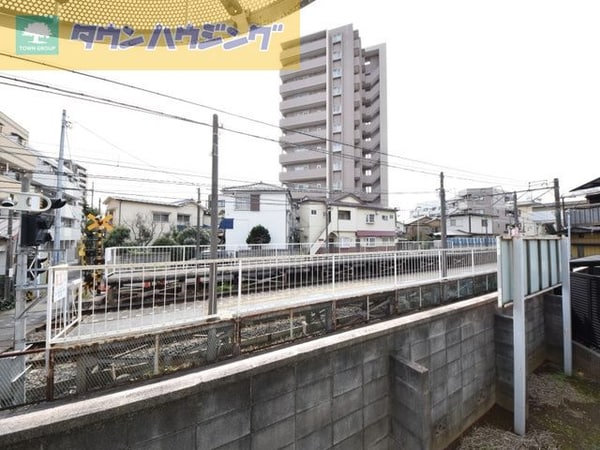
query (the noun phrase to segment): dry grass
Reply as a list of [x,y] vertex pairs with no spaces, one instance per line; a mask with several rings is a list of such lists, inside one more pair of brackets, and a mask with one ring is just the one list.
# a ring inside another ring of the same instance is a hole
[[515,450],[554,450],[559,448],[550,432],[538,432],[536,431],[529,433],[525,436],[520,436],[508,431],[503,430],[487,425],[475,429],[467,436],[462,439],[459,450],[491,450],[495,449],[502,450],[508,449]]
[[528,378],[528,390],[529,396],[534,403],[540,405],[544,405],[554,407],[558,407],[565,404],[565,400],[577,403],[587,403],[594,402],[594,399],[588,397],[580,393],[576,388],[569,384],[563,376],[556,374],[545,373],[537,374],[533,373]]

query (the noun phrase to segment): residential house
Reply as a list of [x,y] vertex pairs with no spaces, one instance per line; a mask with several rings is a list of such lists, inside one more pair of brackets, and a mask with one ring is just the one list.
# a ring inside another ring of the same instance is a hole
[[571,248],[572,256],[577,258],[600,254],[600,177],[586,183],[571,190],[571,196],[584,196],[587,202],[585,205],[570,208],[565,211],[566,218],[565,223],[568,228],[571,239]]
[[396,238],[396,209],[378,206],[361,202],[360,198],[352,194],[348,194],[333,200],[323,200],[307,198],[298,201],[298,210],[300,241],[312,244],[310,252],[315,253],[329,250],[344,251],[352,251],[358,248],[383,249],[394,247]]
[[253,227],[261,225],[268,230],[271,238],[271,247],[280,245],[284,249],[290,241],[291,243],[295,222],[292,199],[287,188],[261,182],[252,184],[222,188],[222,199],[224,203],[224,218],[222,222],[228,224],[225,230],[225,243],[228,250],[234,250],[246,248],[246,240]]
[[169,232],[173,229],[182,230],[189,227],[196,227],[199,213],[201,226],[205,227],[205,210],[196,200],[186,199],[170,202],[162,202],[118,196],[111,196],[105,199],[106,213],[112,215],[112,226],[125,226],[131,229],[134,235],[142,225],[150,231],[151,237],[148,244],[164,234]]
[[413,241],[424,241],[429,240],[440,232],[441,221],[439,217],[422,216],[406,222],[404,226],[405,228],[405,239]]

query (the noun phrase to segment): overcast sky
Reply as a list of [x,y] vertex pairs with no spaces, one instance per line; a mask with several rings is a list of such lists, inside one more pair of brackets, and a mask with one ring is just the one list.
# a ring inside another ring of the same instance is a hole
[[[509,191],[540,186],[559,177],[562,193],[599,176],[600,153],[600,3],[596,1],[463,1],[317,0],[301,12],[302,34],[352,23],[361,35],[363,47],[386,42],[388,59],[388,97],[390,206],[406,211],[418,201],[436,200],[440,171],[445,171],[448,196],[465,187],[500,186]],[[30,131],[30,145],[49,155],[58,156],[61,110],[66,109],[72,126],[68,134],[66,157],[81,161],[92,175],[117,177],[93,179],[96,201],[111,194],[158,197],[164,200],[195,196],[198,184],[205,199],[209,191],[211,132],[209,128],[124,110],[0,85],[0,109]],[[220,185],[225,186],[258,181],[278,183],[279,76],[277,71],[110,71],[99,75],[182,97],[209,107],[200,108],[160,99],[70,74],[47,71],[1,72],[5,75],[17,76],[144,105],[210,123],[215,108],[272,125],[264,125],[220,112],[219,121],[224,127],[270,138],[276,141],[257,139],[223,130],[220,134]],[[198,176],[176,175],[172,172],[194,173]],[[147,185],[141,180],[162,180]]]

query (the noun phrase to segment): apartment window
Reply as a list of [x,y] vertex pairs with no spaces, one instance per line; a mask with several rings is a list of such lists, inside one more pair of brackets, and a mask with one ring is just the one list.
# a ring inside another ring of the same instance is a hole
[[332,43],[337,43],[342,41],[342,35],[341,33],[337,33],[332,36]]
[[338,219],[341,220],[351,220],[351,211],[347,210],[339,210],[338,213]]
[[375,223],[375,214],[373,213],[371,213],[366,215],[366,222],[367,224],[371,224]]
[[370,185],[365,185],[364,188],[364,192],[368,194],[372,193],[372,186]]
[[388,215],[383,215],[381,216],[383,221],[388,221]]
[[251,194],[250,197],[250,211],[260,211],[260,195],[258,194]]
[[450,226],[455,226],[457,225],[456,220],[457,219],[450,219]]
[[168,223],[169,221],[169,213],[158,212],[154,212],[153,215],[153,222],[158,223]]
[[235,198],[235,210],[240,211],[249,211],[250,209],[250,195],[246,194],[238,194]]
[[341,95],[342,93],[342,87],[340,86],[334,86],[332,89],[332,94],[335,95]]
[[364,156],[365,159],[372,159],[372,153],[365,153]]
[[332,75],[334,78],[338,78],[342,76],[342,72],[341,68],[336,68],[332,69]]
[[310,213],[312,214],[310,215],[316,216],[317,214],[317,210],[315,209],[311,209]]
[[342,166],[341,162],[334,162],[332,166],[333,171],[340,171],[342,170]]
[[190,226],[191,220],[191,216],[188,214],[177,214],[177,223],[178,225],[187,226],[185,227]]
[[365,240],[365,246],[368,247],[375,247],[376,245],[376,238],[374,237],[366,237]]
[[372,174],[372,170],[370,169],[365,169],[364,171],[364,175],[367,176],[371,176]]
[[338,142],[332,144],[332,151],[335,152],[341,152],[342,150],[342,144]]
[[334,51],[332,54],[332,58],[334,61],[339,60],[341,59],[342,55],[341,51]]
[[482,227],[486,227],[487,229],[488,225],[488,220],[486,219],[482,219],[481,222]]
[[335,133],[340,133],[342,130],[342,126],[341,124],[337,124],[332,126],[332,131]]

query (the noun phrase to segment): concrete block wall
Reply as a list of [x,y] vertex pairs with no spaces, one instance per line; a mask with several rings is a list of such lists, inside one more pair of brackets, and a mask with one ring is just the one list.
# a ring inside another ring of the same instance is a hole
[[[395,389],[392,398],[391,421],[392,425],[391,448],[444,448],[452,442],[468,427],[492,407],[495,401],[495,369],[494,324],[495,303],[491,302],[483,306],[450,313],[397,332],[395,336],[395,350],[391,379]],[[416,429],[407,415],[409,411],[420,414],[418,422],[426,424],[422,435],[415,435]],[[419,398],[425,406],[420,413],[411,410],[412,398]]]
[[[497,379],[496,390],[496,402],[501,406],[509,411],[513,411],[513,361],[514,357],[513,346],[513,329],[512,306],[505,307],[503,311],[496,314],[495,321],[495,338]],[[525,308],[526,312],[526,341],[527,363],[527,374],[531,373],[547,359],[546,336],[547,327],[546,322],[546,315],[556,313],[556,309],[547,312],[547,304],[544,293],[526,300]],[[559,333],[562,337],[562,326]]]
[[[306,342],[146,385],[76,401],[31,407],[0,418],[0,448],[16,450],[35,448],[140,449],[176,448],[181,449],[378,449],[399,448],[407,427],[412,426],[414,439],[424,448],[444,448],[494,404],[494,331],[495,295],[488,295]],[[418,403],[428,398],[413,425],[406,423],[405,408],[411,405],[413,412],[419,411]],[[418,368],[413,373],[403,368]]]

